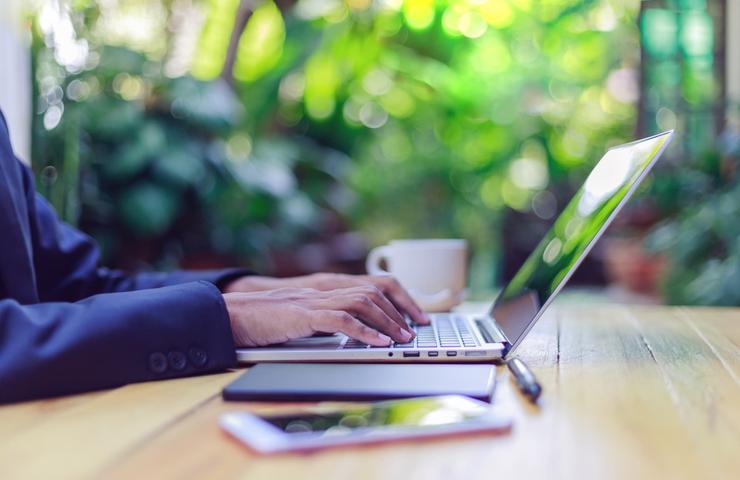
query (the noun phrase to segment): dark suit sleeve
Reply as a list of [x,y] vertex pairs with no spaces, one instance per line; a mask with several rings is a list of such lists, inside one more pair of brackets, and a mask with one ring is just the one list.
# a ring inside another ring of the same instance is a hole
[[61,221],[43,197],[35,192],[30,172],[18,162],[23,171],[33,247],[34,265],[38,276],[37,281],[40,301],[75,301],[100,293],[130,291],[186,283],[192,281],[205,280],[221,288],[233,279],[254,273],[244,269],[232,269],[212,271],[186,271],[141,273],[132,275],[100,266],[100,252],[94,241],[85,234]]
[[202,281],[140,291],[96,295],[74,303],[45,303],[22,305],[11,299],[0,300],[0,403],[73,393],[122,385],[127,383],[168,378],[217,371],[235,365],[236,360],[228,316],[220,291],[211,283]]

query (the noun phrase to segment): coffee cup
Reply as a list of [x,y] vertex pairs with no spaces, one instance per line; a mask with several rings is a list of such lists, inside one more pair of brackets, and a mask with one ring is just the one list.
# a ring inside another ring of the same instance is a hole
[[374,248],[367,257],[366,268],[370,275],[392,274],[410,294],[423,310],[431,312],[447,311],[464,300],[466,293],[467,267],[467,241],[462,239],[410,239],[406,240],[393,240],[389,244]]

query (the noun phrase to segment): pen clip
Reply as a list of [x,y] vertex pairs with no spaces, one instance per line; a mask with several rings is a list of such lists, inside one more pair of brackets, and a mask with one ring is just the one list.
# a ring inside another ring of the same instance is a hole
[[536,403],[542,392],[542,388],[532,371],[529,368],[521,359],[515,357],[505,361],[514,378],[516,384],[522,394],[529,398],[532,403]]

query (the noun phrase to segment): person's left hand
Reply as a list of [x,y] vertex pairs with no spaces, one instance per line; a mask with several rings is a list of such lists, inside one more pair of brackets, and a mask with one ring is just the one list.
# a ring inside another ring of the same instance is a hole
[[289,288],[310,288],[323,291],[327,291],[345,288],[369,286],[375,287],[387,297],[401,313],[407,314],[415,324],[426,325],[431,322],[428,317],[393,276],[352,275],[329,273],[318,273],[310,275],[288,278],[278,278],[258,276],[247,276],[236,279],[227,285],[224,289],[224,293],[243,292],[251,292]]

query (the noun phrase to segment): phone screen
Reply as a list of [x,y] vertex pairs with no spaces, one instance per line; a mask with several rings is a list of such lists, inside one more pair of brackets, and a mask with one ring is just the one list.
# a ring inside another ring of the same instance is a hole
[[321,436],[346,434],[354,429],[386,427],[414,427],[437,426],[458,423],[471,420],[488,413],[490,405],[460,396],[443,396],[380,402],[338,411],[281,416],[259,417],[287,434],[306,433],[312,432]]

